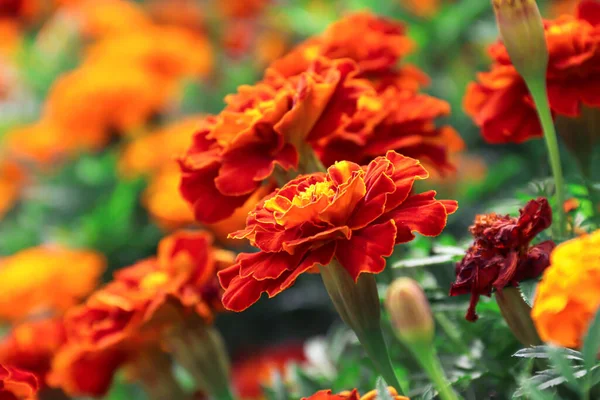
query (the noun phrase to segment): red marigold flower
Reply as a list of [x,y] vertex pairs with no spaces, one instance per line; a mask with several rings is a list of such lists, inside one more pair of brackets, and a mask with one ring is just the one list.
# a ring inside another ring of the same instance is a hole
[[501,216],[494,213],[485,215],[478,215],[470,230],[475,239],[463,260],[456,265],[456,282],[452,284],[450,291],[451,296],[471,294],[471,299],[466,319],[474,322],[477,318],[475,308],[481,295],[490,296],[494,289],[499,291],[508,286],[517,286],[520,281],[538,277],[549,266],[549,256],[555,245],[553,241],[546,241],[531,247],[530,242],[541,232],[549,227],[552,221],[551,209],[546,199],[540,198],[531,201],[521,210],[519,218],[512,218],[507,215]]
[[61,318],[54,318],[22,323],[16,326],[4,337],[0,343],[0,363],[13,366],[21,369],[29,371],[35,374],[42,386],[46,385],[46,376],[50,370],[53,356],[64,343],[66,338],[63,324]]
[[385,157],[378,157],[366,167],[345,161],[336,163],[327,172],[301,176],[291,181],[265,198],[248,217],[246,229],[231,235],[236,238],[246,238],[262,251],[255,253],[241,253],[235,264],[219,273],[221,284],[225,289],[223,303],[227,309],[242,311],[257,301],[262,293],[266,292],[272,297],[291,286],[299,275],[312,269],[319,264],[325,266],[335,257],[355,281],[361,273],[379,273],[386,267],[384,258],[392,254],[394,245],[412,240],[416,231],[427,236],[438,236],[445,227],[448,215],[457,209],[456,201],[436,201],[434,191],[411,195],[414,181],[429,177],[419,161],[389,151]]
[[0,398],[4,400],[34,400],[38,391],[38,381],[34,374],[29,372],[12,367],[3,365],[0,364]]
[[[600,107],[600,21],[600,2],[585,0],[580,3],[576,16],[563,16],[554,20],[545,21],[544,26],[549,55],[547,82],[550,107],[554,114],[571,118],[579,117],[583,106],[596,108]],[[479,74],[478,82],[469,84],[464,102],[464,108],[482,130],[483,137],[490,143],[519,143],[534,138],[542,136],[542,130],[531,98],[524,82],[512,65],[505,47],[500,42],[489,49],[494,62],[491,71]]]
[[218,117],[206,119],[204,127],[198,131],[186,156],[180,160],[182,172],[181,192],[184,198],[193,205],[196,219],[206,223],[212,223],[228,217],[238,208],[262,185],[278,175],[287,180],[289,171],[315,172],[313,151],[327,167],[337,160],[343,159],[363,164],[390,149],[421,159],[443,172],[453,168],[448,160],[448,152],[462,148],[462,141],[452,128],[435,126],[434,119],[449,114],[448,103],[423,95],[418,95],[401,87],[401,83],[389,82],[379,87],[369,80],[356,78],[359,68],[349,59],[333,60],[318,58],[304,73],[286,79],[273,69],[267,70],[266,79],[254,86],[242,86],[236,95],[226,97],[228,106]]
[[[193,312],[198,315],[207,323],[211,322],[215,312],[223,309],[220,298],[222,292],[215,273],[233,262],[233,255],[226,251],[213,248],[211,236],[203,232],[181,231],[165,238],[159,244],[158,255],[116,272],[113,281],[97,291],[82,305],[71,310],[65,317],[65,326],[67,334],[67,343],[56,357],[50,381],[53,385],[61,387],[72,394],[97,394],[106,391],[116,369],[140,353],[159,346],[159,340],[168,329],[180,322],[183,313]],[[79,365],[101,363],[103,367],[102,375],[87,383],[91,389],[81,386],[75,377],[81,373]]]

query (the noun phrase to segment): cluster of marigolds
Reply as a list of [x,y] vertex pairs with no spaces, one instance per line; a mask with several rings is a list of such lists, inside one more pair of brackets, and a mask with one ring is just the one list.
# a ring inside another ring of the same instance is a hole
[[[431,237],[442,233],[458,202],[438,199],[434,190],[425,190],[430,172],[442,176],[454,174],[453,155],[464,147],[456,130],[435,122],[451,112],[448,103],[420,92],[428,83],[428,75],[402,60],[414,47],[403,24],[365,12],[348,15],[283,55],[276,44],[260,51],[261,59],[269,61],[261,80],[225,97],[225,108],[217,115],[197,115],[154,130],[151,122],[176,102],[181,81],[188,78],[204,79],[214,72],[211,47],[201,25],[194,25],[185,1],[175,1],[173,7],[158,3],[163,21],[129,1],[65,1],[57,23],[73,24],[87,42],[81,63],[51,86],[39,120],[5,135],[0,166],[0,213],[8,210],[27,185],[29,168],[45,169],[85,151],[98,150],[117,137],[124,143],[119,168],[124,178],[147,176],[150,182],[141,201],[166,233],[154,256],[118,270],[107,285],[96,288],[106,264],[96,252],[52,246],[30,248],[0,260],[0,276],[5,290],[0,293],[0,317],[13,327],[0,343],[0,399],[34,399],[37,393],[59,389],[69,396],[103,396],[119,370],[142,385],[154,399],[186,398],[171,370],[173,360],[189,371],[202,390],[218,398],[228,398],[230,381],[244,381],[231,373],[222,341],[212,322],[216,312],[246,310],[266,292],[270,298],[290,288],[303,273],[320,273],[340,316],[357,334],[369,354],[370,337],[363,335],[361,324],[373,317],[377,325],[380,315],[357,318],[360,306],[348,301],[344,292],[369,293],[372,276],[383,272],[395,246],[415,239],[415,233]],[[466,318],[475,322],[479,296],[503,295],[524,280],[542,277],[531,314],[540,340],[577,349],[600,304],[600,231],[562,242],[539,239],[552,224],[552,211],[547,199],[541,197],[524,205],[518,217],[497,214],[479,215],[470,229],[475,241],[456,267],[456,281],[450,289],[450,296],[471,295]],[[587,151],[598,136],[590,127],[600,106],[600,2],[583,0],[576,13],[543,22],[548,53],[547,84],[550,109],[564,136],[564,141],[587,169]],[[544,135],[525,80],[511,62],[510,50],[500,41],[488,49],[494,64],[468,87],[463,106],[489,143],[520,143]],[[0,29],[16,32],[42,12],[35,1],[10,1],[0,14]],[[248,28],[266,1],[252,1],[242,7],[223,0],[221,12]],[[344,393],[318,392],[309,399],[375,399],[376,391],[362,396],[350,388]],[[244,238],[259,251],[237,254],[214,245]],[[401,310],[392,317],[403,341],[413,341]],[[397,302],[391,289],[386,306],[393,315],[401,299],[418,290],[406,284]],[[234,53],[247,44],[224,39]],[[393,399],[407,399],[389,387]],[[2,43],[7,55],[16,44]]]

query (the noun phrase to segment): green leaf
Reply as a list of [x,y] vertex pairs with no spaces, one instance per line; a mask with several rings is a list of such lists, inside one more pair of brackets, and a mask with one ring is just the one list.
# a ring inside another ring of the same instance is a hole
[[520,293],[524,301],[532,308],[538,281],[534,279],[531,280],[520,282],[519,285]]
[[572,389],[578,393],[581,393],[581,388],[577,380],[573,366],[570,360],[564,356],[564,352],[561,351],[560,348],[554,347],[549,347],[547,351],[550,358],[552,364],[558,373],[565,379],[565,383]]
[[269,388],[262,388],[268,400],[288,400],[289,397],[282,377],[279,372],[272,372],[272,386]]
[[584,367],[589,371],[596,365],[598,353],[600,349],[600,308],[596,314],[588,330],[584,342],[583,351]]
[[393,399],[389,392],[387,383],[386,382],[383,378],[384,377],[378,377],[376,385],[377,393],[377,399],[380,400],[393,400]]
[[318,391],[322,389],[322,388],[319,382],[309,376],[297,365],[293,364],[291,368],[293,374],[294,380],[298,388],[299,395],[303,397],[308,397],[312,395]]
[[[549,347],[545,345],[541,345],[522,349],[516,352],[512,357],[526,358],[530,358],[549,359],[550,357],[548,353]],[[557,348],[557,352],[558,351],[562,352],[565,358],[578,361],[583,361],[582,354],[574,350],[565,348]]]
[[528,399],[533,400],[554,400],[554,396],[548,393],[546,393],[539,389],[537,385],[531,380],[526,380],[522,382],[520,390],[514,394],[513,398],[517,398],[526,395]]

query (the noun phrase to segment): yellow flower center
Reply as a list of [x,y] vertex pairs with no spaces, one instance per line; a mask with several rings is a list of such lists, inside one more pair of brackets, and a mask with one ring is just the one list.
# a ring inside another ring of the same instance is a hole
[[304,206],[313,202],[319,199],[324,196],[331,197],[335,196],[335,191],[332,187],[332,182],[325,181],[313,184],[308,187],[303,191],[299,193],[294,197],[292,201],[292,205],[300,207]]

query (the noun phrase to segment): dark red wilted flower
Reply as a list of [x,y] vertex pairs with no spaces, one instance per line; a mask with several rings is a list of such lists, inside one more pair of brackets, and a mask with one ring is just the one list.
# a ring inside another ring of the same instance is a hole
[[531,241],[541,232],[549,227],[552,222],[552,212],[547,200],[542,198],[528,202],[524,208],[520,210],[520,216],[512,218],[507,215],[502,216],[494,213],[476,216],[475,224],[469,228],[475,240],[464,258],[456,266],[456,282],[452,284],[450,291],[451,296],[471,294],[471,301],[466,316],[466,320],[473,321],[477,319],[475,308],[481,295],[490,296],[493,290],[501,291],[506,286],[517,286],[520,281],[537,277],[549,266],[549,256],[556,244],[551,241],[546,241],[534,246],[530,246]]

